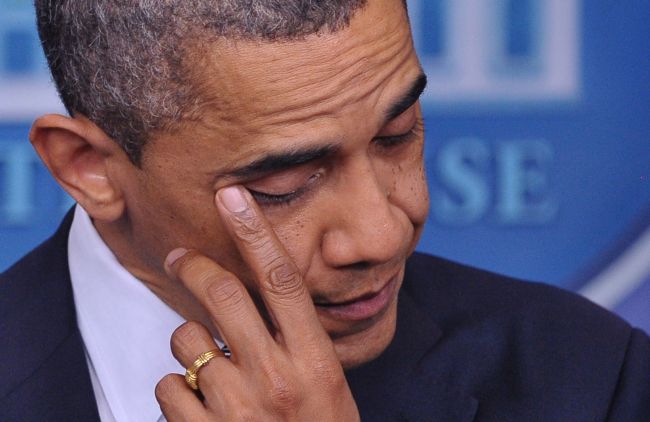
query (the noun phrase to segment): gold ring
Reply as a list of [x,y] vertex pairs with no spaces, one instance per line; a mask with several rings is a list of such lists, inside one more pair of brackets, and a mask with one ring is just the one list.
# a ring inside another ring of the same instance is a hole
[[210,360],[219,355],[222,352],[218,349],[214,349],[200,354],[190,367],[186,369],[185,379],[187,384],[194,390],[198,390],[198,372],[200,368],[207,364]]

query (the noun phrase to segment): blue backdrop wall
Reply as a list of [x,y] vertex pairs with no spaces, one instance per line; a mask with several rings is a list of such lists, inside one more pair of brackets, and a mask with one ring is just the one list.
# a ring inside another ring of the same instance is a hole
[[[650,86],[650,39],[647,35],[650,5],[646,0],[409,0],[415,41],[430,82],[423,101],[427,132],[426,159],[432,196],[432,207],[428,227],[419,248],[428,252],[514,276],[543,281],[577,290],[650,331]],[[4,268],[48,235],[72,202],[58,189],[32,151],[27,138],[31,120],[40,113],[63,111],[50,82],[34,26],[31,0],[0,0],[0,268]]]

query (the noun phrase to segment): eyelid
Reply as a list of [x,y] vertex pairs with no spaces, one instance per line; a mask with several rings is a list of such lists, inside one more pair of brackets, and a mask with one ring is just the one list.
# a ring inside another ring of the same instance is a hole
[[394,146],[407,142],[413,139],[417,131],[423,127],[423,121],[421,116],[416,116],[415,120],[408,130],[408,131],[401,133],[393,135],[375,136],[374,141],[380,146],[388,148]]
[[[248,183],[243,183],[260,206],[269,206],[288,205],[295,200],[299,199],[311,189],[316,181],[321,180],[324,170],[318,159],[316,162],[310,162],[292,169],[289,169],[279,173],[269,175]],[[417,102],[386,124],[374,139],[382,147],[388,148],[405,143],[413,139],[419,123],[421,123],[421,118],[416,111]],[[284,174],[298,171],[303,166],[315,169],[306,179],[304,183],[296,188],[282,193],[271,193],[263,190],[263,188],[256,188],[250,185],[256,182],[272,179],[274,177],[280,177]],[[391,126],[398,126],[397,131],[408,124],[408,129],[399,134],[381,135],[384,132],[390,132]]]
[[279,195],[297,189],[292,189],[291,186],[296,186],[296,188],[315,173],[323,171],[323,163],[319,160],[314,161],[298,165],[291,168],[274,172],[252,179],[242,181],[239,183],[255,191],[273,195],[277,193]]
[[418,119],[418,116],[416,112],[416,103],[397,117],[390,121],[381,129],[376,138],[380,138],[392,136],[399,136],[394,134],[406,134],[408,128],[412,128],[416,123]]
[[[269,175],[254,182],[244,183],[244,186],[249,190],[260,206],[285,204],[297,199],[307,192],[313,187],[315,182],[319,181],[325,173],[324,167],[316,163],[310,163],[310,165],[300,166],[306,168],[283,171],[283,174]],[[284,182],[284,186],[278,188],[273,186],[273,177],[284,177],[291,179],[295,179]]]

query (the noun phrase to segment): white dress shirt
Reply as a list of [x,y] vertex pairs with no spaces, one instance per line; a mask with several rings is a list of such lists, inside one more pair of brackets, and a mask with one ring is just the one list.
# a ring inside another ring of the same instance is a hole
[[69,236],[68,257],[78,324],[85,348],[92,383],[102,422],[155,421],[164,420],[154,394],[155,386],[164,375],[173,372],[184,374],[185,369],[175,360],[170,351],[170,338],[173,331],[185,321],[182,317],[162,301],[122,266],[98,234],[88,215],[81,207],[77,205]]

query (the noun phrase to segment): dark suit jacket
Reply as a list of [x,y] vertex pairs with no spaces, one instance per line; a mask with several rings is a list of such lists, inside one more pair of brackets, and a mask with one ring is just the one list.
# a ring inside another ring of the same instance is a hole
[[[404,287],[401,293],[396,337],[384,354],[375,361],[346,373],[364,421],[601,421],[650,421],[650,339],[618,318],[573,295],[548,286],[520,282],[416,253],[409,261]],[[70,214],[55,235],[0,276],[0,421],[88,421],[99,420],[80,335],[77,327],[67,261],[67,238],[71,218]]]

